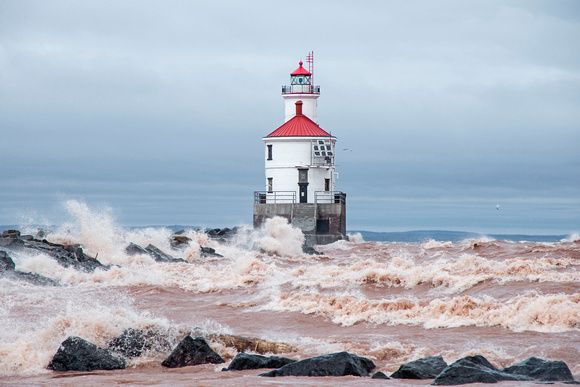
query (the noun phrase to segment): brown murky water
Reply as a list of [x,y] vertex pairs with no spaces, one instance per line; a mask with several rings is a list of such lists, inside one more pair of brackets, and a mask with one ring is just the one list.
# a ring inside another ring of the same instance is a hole
[[[59,373],[44,370],[62,341],[70,335],[78,335],[102,347],[128,327],[153,330],[176,343],[190,330],[250,336],[293,344],[299,351],[284,355],[299,358],[344,350],[371,358],[380,370],[390,375],[404,362],[440,353],[448,363],[466,355],[481,354],[498,367],[504,367],[532,356],[565,361],[576,378],[580,380],[580,242],[572,240],[553,243],[511,242],[484,240],[440,243],[433,241],[418,243],[341,242],[316,248],[325,254],[311,257],[300,253],[300,235],[288,226],[277,224],[261,233],[248,231],[230,244],[220,244],[207,239],[205,235],[189,231],[192,242],[182,251],[170,250],[168,230],[154,229],[118,233],[100,229],[89,232],[59,232],[49,236],[55,242],[81,243],[88,254],[97,255],[103,263],[120,265],[108,271],[86,274],[63,268],[45,255],[12,254],[18,270],[31,271],[59,280],[65,287],[46,288],[0,279],[0,384],[15,385],[209,385],[279,385],[427,385],[432,381],[373,380],[366,378],[261,378],[256,375],[263,371],[221,372],[223,365],[208,365],[169,369],[159,366],[168,353],[154,353],[130,361],[127,370]],[[123,250],[130,240],[144,246],[151,243],[163,250],[188,260],[190,264],[161,264],[145,256],[128,257]],[[200,258],[199,245],[214,247],[224,258]],[[228,362],[236,355],[233,349],[210,343]],[[271,253],[259,253],[248,246],[260,246]]]

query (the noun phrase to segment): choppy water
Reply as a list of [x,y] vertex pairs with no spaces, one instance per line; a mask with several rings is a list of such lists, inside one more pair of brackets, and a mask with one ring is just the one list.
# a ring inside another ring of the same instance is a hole
[[[243,335],[292,344],[299,350],[286,356],[300,358],[343,350],[371,358],[385,374],[393,373],[401,363],[425,356],[441,354],[448,363],[467,355],[482,354],[500,368],[533,356],[567,362],[575,377],[580,380],[580,238],[574,237],[551,243],[498,241],[491,238],[470,239],[457,242],[365,242],[359,237],[317,248],[324,256],[301,254],[301,233],[280,221],[271,221],[263,231],[244,230],[234,241],[221,244],[192,229],[184,233],[193,240],[182,251],[171,250],[169,229],[126,230],[116,225],[109,216],[93,212],[80,202],[69,202],[69,210],[77,219],[45,237],[55,243],[79,243],[87,254],[118,267],[89,274],[62,267],[45,254],[10,253],[19,270],[35,272],[62,282],[64,287],[42,287],[0,278],[0,381],[7,384],[49,385],[140,384],[256,385],[373,384],[376,380],[353,378],[257,378],[257,371],[221,372],[222,365],[206,365],[173,370],[159,366],[168,353],[154,353],[130,361],[127,370],[89,373],[56,373],[44,370],[63,340],[73,334],[102,346],[129,327],[157,332],[176,343],[188,329]],[[173,255],[191,263],[158,263],[148,256],[129,256],[123,251],[130,241],[145,246],[152,244]],[[212,247],[225,257],[200,258],[200,245]],[[210,343],[225,359],[232,359],[236,352],[217,343]],[[406,383],[425,386],[429,381],[411,381]],[[401,384],[396,381],[382,381],[382,384]]]

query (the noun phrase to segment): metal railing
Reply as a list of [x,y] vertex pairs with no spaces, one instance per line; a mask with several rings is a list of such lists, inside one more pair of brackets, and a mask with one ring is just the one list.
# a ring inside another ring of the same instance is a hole
[[254,191],[254,204],[260,204],[283,203],[292,203],[292,204],[296,202],[296,191],[274,191],[270,192],[266,191]]
[[315,204],[346,204],[346,193],[339,191],[315,191]]
[[313,86],[307,87],[310,85],[293,85],[296,86],[301,86],[302,91],[298,91],[294,92],[292,90],[292,84],[291,86],[285,85],[286,86],[282,86],[282,94],[289,94],[293,93],[300,94],[320,94],[320,86]]

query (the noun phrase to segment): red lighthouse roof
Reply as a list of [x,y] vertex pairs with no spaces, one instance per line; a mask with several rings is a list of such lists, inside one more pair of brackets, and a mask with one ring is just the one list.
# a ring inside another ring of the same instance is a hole
[[303,63],[301,60],[299,63],[299,68],[298,68],[293,72],[290,74],[291,76],[304,75],[311,75],[311,73],[307,70],[303,68]]
[[330,137],[331,135],[321,128],[309,118],[302,114],[302,101],[296,101],[296,115],[267,136],[265,137]]

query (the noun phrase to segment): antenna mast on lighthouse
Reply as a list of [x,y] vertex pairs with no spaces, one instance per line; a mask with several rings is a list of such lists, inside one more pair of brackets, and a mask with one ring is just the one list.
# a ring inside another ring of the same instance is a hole
[[312,51],[307,54],[306,60],[308,64],[309,71],[311,75],[310,78],[310,92],[312,93],[314,90],[314,80],[313,82],[314,76],[314,71],[313,73],[314,65],[314,58],[313,51]]

